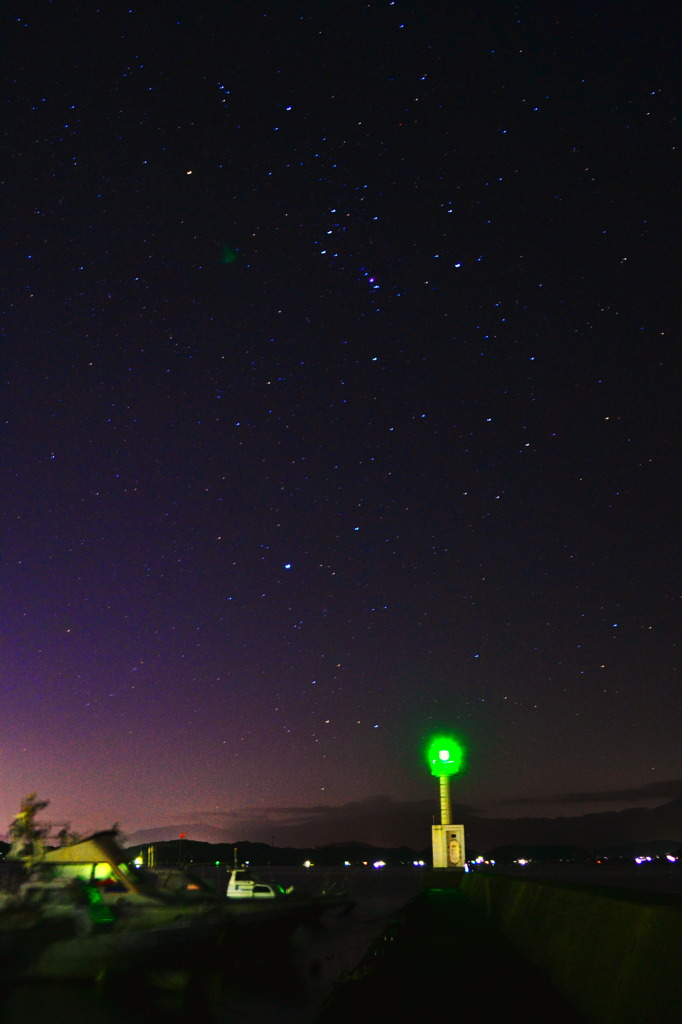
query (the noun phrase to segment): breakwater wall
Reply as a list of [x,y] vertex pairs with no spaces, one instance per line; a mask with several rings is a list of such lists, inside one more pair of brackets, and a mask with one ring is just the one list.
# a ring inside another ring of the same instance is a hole
[[682,1009],[682,897],[642,894],[628,890],[528,880],[474,871],[461,877],[461,893],[531,962],[546,971],[553,985],[592,1024],[681,1024]]

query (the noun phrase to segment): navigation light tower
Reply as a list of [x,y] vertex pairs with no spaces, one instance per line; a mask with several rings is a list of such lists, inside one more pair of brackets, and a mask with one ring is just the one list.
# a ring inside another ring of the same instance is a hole
[[458,741],[450,737],[436,736],[430,742],[427,751],[427,761],[432,774],[439,778],[441,824],[432,826],[433,867],[437,869],[463,870],[465,865],[465,842],[463,825],[451,824],[450,777],[460,772],[464,759],[464,749]]

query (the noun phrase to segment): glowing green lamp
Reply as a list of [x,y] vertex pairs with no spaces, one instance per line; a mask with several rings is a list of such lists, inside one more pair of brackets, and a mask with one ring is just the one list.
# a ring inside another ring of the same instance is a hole
[[450,776],[459,773],[462,767],[464,758],[464,750],[461,744],[453,738],[442,736],[436,736],[430,741],[427,752],[427,758],[432,774],[437,777]]

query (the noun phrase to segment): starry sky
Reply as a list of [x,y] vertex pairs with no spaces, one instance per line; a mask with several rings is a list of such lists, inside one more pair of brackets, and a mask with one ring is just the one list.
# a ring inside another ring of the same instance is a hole
[[364,840],[383,811],[439,799],[421,752],[432,731],[454,731],[468,746],[467,771],[453,784],[453,801],[481,815],[562,814],[656,803],[682,792],[680,691],[676,673],[679,588],[676,346],[679,328],[678,142],[674,27],[654,4],[429,0],[177,0],[167,3],[7,0],[2,17],[2,533],[2,627],[0,655],[0,832],[31,789],[51,801],[50,816],[81,830],[202,822],[239,831],[233,838],[278,842],[280,827],[311,815],[332,825],[351,807],[370,808]]

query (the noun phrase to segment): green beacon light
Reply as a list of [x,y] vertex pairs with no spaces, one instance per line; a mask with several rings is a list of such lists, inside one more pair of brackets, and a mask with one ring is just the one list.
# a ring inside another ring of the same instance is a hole
[[437,777],[457,775],[461,770],[464,758],[464,750],[459,742],[451,738],[439,736],[434,738],[429,745],[427,755],[427,760],[432,774]]

